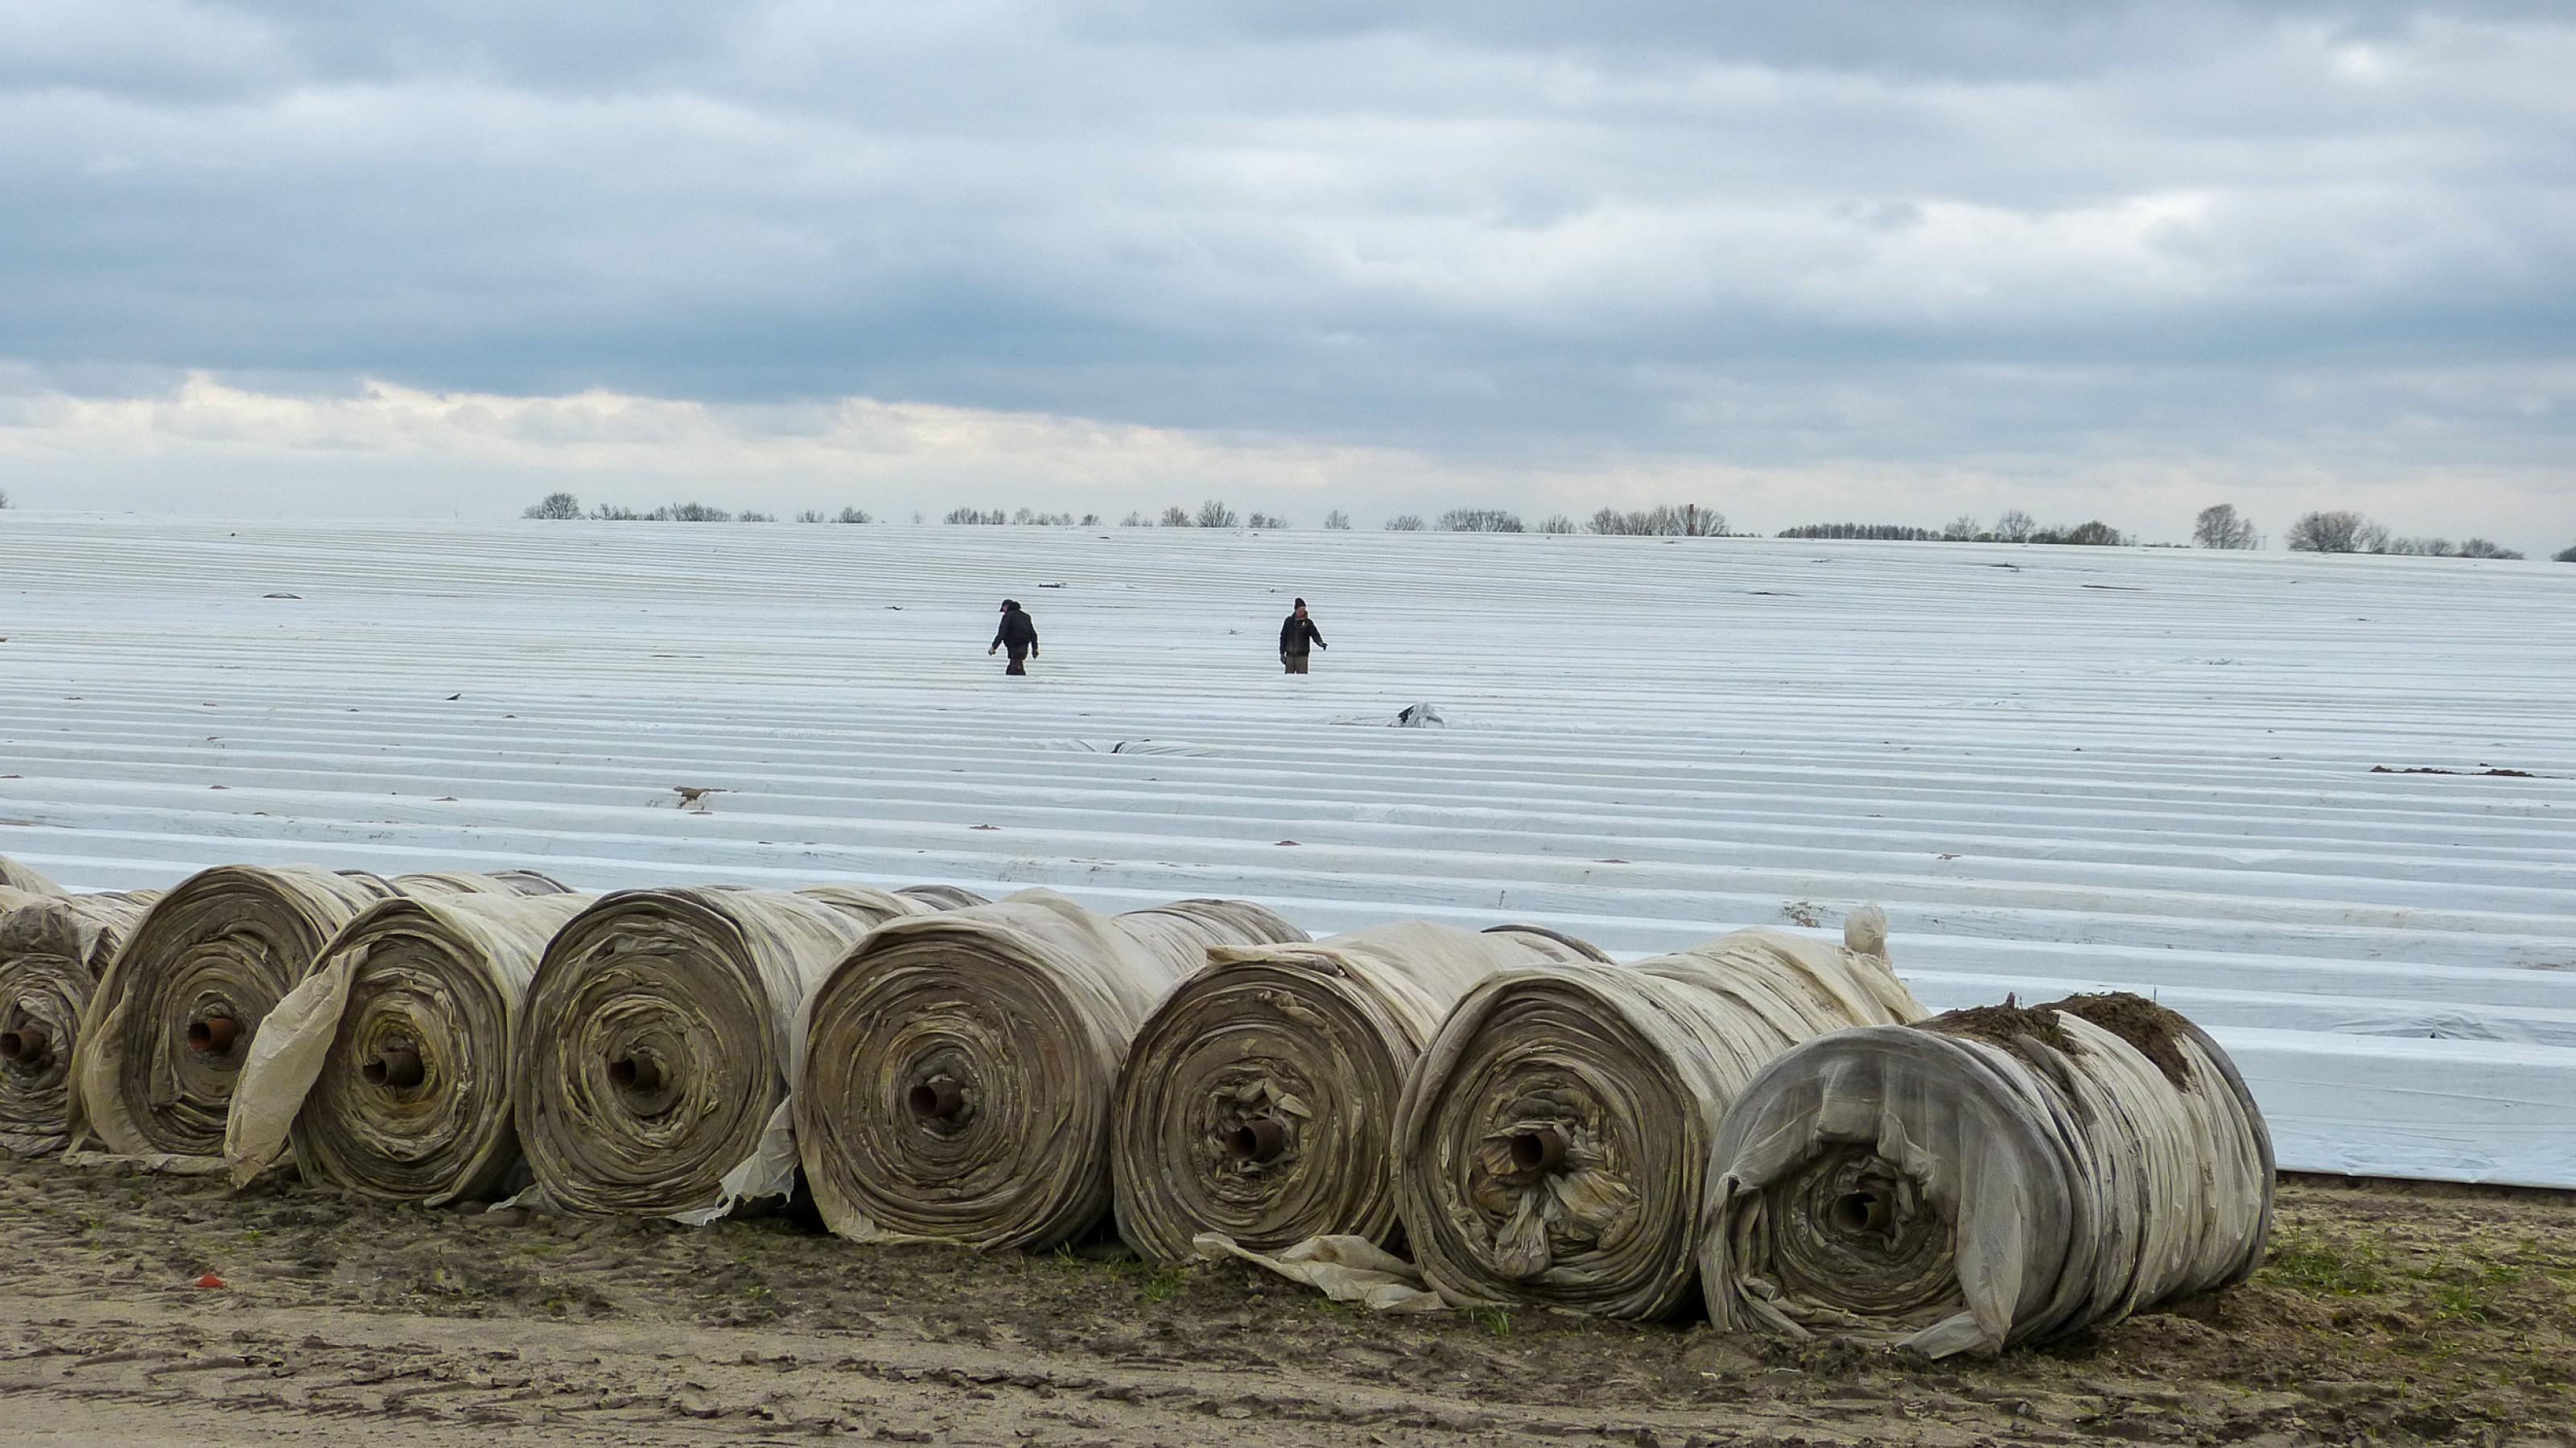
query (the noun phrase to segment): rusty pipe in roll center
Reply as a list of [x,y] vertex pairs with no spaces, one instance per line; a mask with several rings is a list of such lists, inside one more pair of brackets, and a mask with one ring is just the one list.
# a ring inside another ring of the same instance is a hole
[[0,1035],[0,1059],[30,1069],[42,1066],[50,1057],[50,1037],[43,1027],[30,1021]]
[[238,1020],[228,1015],[215,1014],[190,1025],[186,1031],[186,1043],[191,1050],[205,1054],[222,1054],[228,1052],[237,1038],[239,1027]]
[[664,1072],[659,1062],[648,1056],[630,1055],[610,1061],[608,1072],[611,1082],[622,1088],[639,1092],[651,1092],[660,1088],[664,1081]]
[[1228,1154],[1236,1160],[1257,1163],[1269,1162],[1279,1156],[1285,1147],[1286,1133],[1279,1123],[1268,1118],[1249,1118],[1225,1134],[1224,1143]]
[[913,1086],[907,1094],[907,1104],[913,1116],[923,1121],[946,1120],[953,1118],[963,1106],[962,1088],[953,1078],[943,1075],[932,1077]]
[[1526,1173],[1552,1172],[1562,1165],[1568,1144],[1562,1133],[1553,1127],[1543,1127],[1514,1135],[1509,1142],[1510,1158],[1516,1170]]
[[397,1088],[406,1088],[418,1085],[424,1078],[425,1071],[417,1049],[407,1046],[392,1046],[384,1049],[362,1066],[361,1071],[365,1080],[372,1084]]

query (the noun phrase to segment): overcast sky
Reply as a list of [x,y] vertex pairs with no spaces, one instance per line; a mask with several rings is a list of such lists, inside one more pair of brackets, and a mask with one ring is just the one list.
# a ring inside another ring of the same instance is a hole
[[595,500],[937,512],[958,503],[1120,513],[1215,495],[1296,520],[1488,504],[1532,513],[1698,500],[1755,529],[1840,518],[1927,523],[2010,508],[2178,539],[2205,502],[2233,501],[2276,537],[2298,509],[2351,505],[2410,533],[2483,534],[2538,553],[2576,541],[2576,21],[2566,5],[1920,4],[1786,6],[1346,3],[682,4],[634,0],[407,0],[401,4],[0,0],[0,483],[22,507],[502,517],[556,486]]

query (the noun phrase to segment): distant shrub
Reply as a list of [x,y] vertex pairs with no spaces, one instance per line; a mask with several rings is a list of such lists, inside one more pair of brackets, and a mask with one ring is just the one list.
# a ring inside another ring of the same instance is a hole
[[2554,561],[2565,563],[2576,563],[2576,545],[2572,545],[2553,556]]
[[2518,551],[2504,548],[2484,538],[2470,538],[2460,546],[2459,556],[2474,559],[2520,560],[2526,556]]
[[1605,507],[1594,514],[1588,525],[1591,532],[1602,535],[1647,536],[1723,536],[1725,531],[1725,516],[1716,510],[1694,505],[1662,505],[1649,509],[1625,511]]
[[1963,515],[1955,519],[1942,530],[1942,541],[1992,541],[1992,535],[1984,533],[1977,519],[1971,516]]
[[[583,516],[581,506],[577,498],[570,492],[559,491],[550,494],[540,501],[524,510],[523,517],[530,519],[559,520],[577,520]],[[6,494],[0,492],[0,507],[6,507]]]
[[874,521],[869,514],[858,508],[845,506],[834,520],[843,524],[866,524]]
[[1010,521],[1014,524],[1025,526],[1074,526],[1075,518],[1069,513],[1045,513],[1022,507],[1013,514]]
[[736,516],[735,521],[750,523],[765,523],[777,521],[775,515],[751,510],[745,510]]
[[1006,514],[1001,509],[981,510],[970,507],[953,509],[943,517],[943,523],[950,525],[1002,525],[1008,521]]
[[1267,514],[1256,511],[1249,515],[1246,527],[1257,530],[1284,530],[1290,526],[1287,519],[1281,516]]
[[824,523],[829,521],[828,515],[818,509],[806,509],[800,511],[795,518],[798,523],[814,524]]
[[2011,509],[1999,516],[1993,531],[1996,541],[2011,543],[2026,543],[2036,530],[2037,525],[2031,515],[2021,509]]
[[1150,522],[1138,511],[1131,511],[1121,522],[1119,526],[1129,528],[1152,526]]
[[1351,529],[1352,525],[1348,514],[1341,510],[1333,510],[1327,513],[1323,526],[1326,530],[1347,531]]
[[1442,514],[1436,526],[1438,531],[1459,532],[1521,533],[1525,531],[1522,521],[1518,516],[1507,511],[1490,509],[1454,509]]
[[1211,499],[1202,503],[1195,516],[1195,525],[1202,528],[1232,528],[1238,526],[1239,518],[1235,511],[1220,500]]
[[1569,516],[1561,513],[1551,515],[1541,523],[1537,531],[1543,534],[1556,535],[1569,535],[1577,532],[1577,525]]
[[2089,546],[2126,546],[2131,540],[2118,529],[2097,520],[2061,529],[2044,529],[2032,534],[2027,541],[2034,544]]
[[2193,542],[2196,547],[2224,550],[2250,550],[2260,547],[2260,540],[2252,523],[2240,516],[2231,504],[2218,504],[2201,510],[2195,521]]
[[2362,515],[2348,511],[2311,511],[2292,523],[2285,544],[2290,550],[2320,553],[2345,553],[2385,551],[2391,541],[2385,528],[2372,523]]
[[1423,520],[1417,515],[1406,514],[1390,518],[1384,525],[1385,531],[1423,531],[1425,526]]
[[1853,539],[1871,541],[1938,541],[1941,535],[1934,530],[1903,525],[1832,523],[1799,526],[1780,531],[1777,537],[1791,539]]
[[7,509],[10,505],[10,500],[9,496],[5,490],[0,490],[0,509]]
[[1161,515],[1159,526],[1166,528],[1183,528],[1193,526],[1191,517],[1187,510],[1179,506],[1175,505],[1166,508]]
[[1101,525],[1100,515],[1093,513],[1085,513],[1081,518],[1079,526],[1086,527],[1097,527]]

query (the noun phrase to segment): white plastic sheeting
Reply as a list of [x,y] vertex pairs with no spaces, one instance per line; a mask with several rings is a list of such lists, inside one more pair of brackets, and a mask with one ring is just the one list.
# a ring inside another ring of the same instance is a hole
[[[2576,568],[2551,563],[1972,545],[1181,530],[909,529],[141,520],[10,514],[0,545],[11,623],[0,711],[0,850],[77,890],[165,887],[208,860],[540,868],[589,891],[656,883],[958,880],[995,896],[1044,884],[1104,913],[1191,894],[1261,899],[1321,935],[1405,917],[1469,928],[1537,918],[1632,958],[1738,924],[1834,925],[1814,901],[1882,900],[1911,971],[1988,977],[2042,1000],[2071,987],[2200,992],[2184,1007],[2220,1030],[2300,1029],[2317,1051],[2246,1062],[2257,1095],[2378,1091],[2396,1067],[2437,1095],[2488,1090],[2480,1061],[2508,1063],[2519,1101],[2556,1102],[2562,1062],[2468,1049],[2427,1054],[2353,1031],[2512,1036],[2516,1011],[2576,1009]],[[2356,1112],[2329,1137],[2283,1134],[2289,1167],[2576,1182],[2520,1121],[2467,1120],[2447,1155]],[[993,578],[1051,579],[1047,676],[1017,681],[961,663],[958,619],[985,617]],[[1315,602],[1337,647],[1312,678],[1282,678],[1268,641],[1292,591]],[[1186,740],[1200,755],[1050,752],[1044,740]],[[1451,714],[1449,730],[1384,728],[1405,705],[1427,698]],[[2383,1003],[2338,1024],[2291,995]],[[643,628],[650,648],[571,647]],[[669,808],[677,786],[716,788],[688,812]]]

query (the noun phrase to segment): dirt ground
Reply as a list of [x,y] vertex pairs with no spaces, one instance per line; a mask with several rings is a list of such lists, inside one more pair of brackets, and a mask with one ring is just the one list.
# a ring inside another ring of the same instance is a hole
[[1532,1314],[1375,1318],[1232,1264],[1159,1271],[1128,1261],[855,1248],[780,1217],[702,1229],[361,1208],[289,1180],[231,1197],[216,1183],[44,1161],[6,1163],[0,1198],[12,1290],[0,1296],[0,1420],[16,1444],[259,1441],[348,1445],[765,1444],[866,1441],[984,1444],[1819,1444],[2474,1442],[2576,1445],[2576,1195],[2287,1182],[2274,1261],[2253,1284],[2061,1346],[1994,1361],[1928,1365],[1885,1353],[1743,1345],[1690,1325],[1631,1326]]

